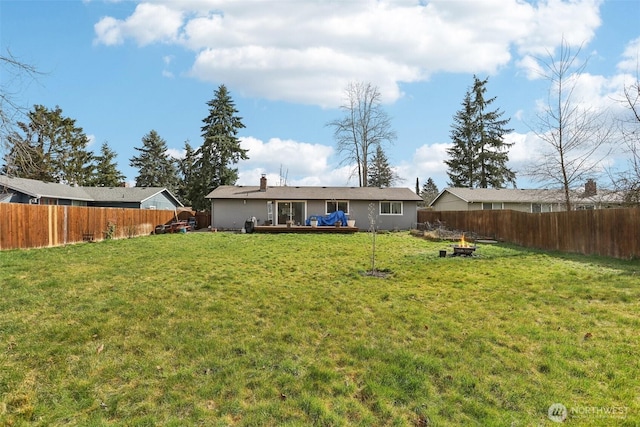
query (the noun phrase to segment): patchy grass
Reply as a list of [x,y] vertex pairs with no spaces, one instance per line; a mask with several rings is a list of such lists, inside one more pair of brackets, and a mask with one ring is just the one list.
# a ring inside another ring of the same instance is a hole
[[385,279],[362,274],[371,267],[369,235],[280,235],[195,233],[155,236],[39,250],[0,252],[0,425],[125,425],[129,426],[238,425],[555,425],[546,417],[550,404],[561,403],[569,409],[569,425],[637,425],[640,421],[640,366],[639,357],[640,265],[636,262],[538,252],[500,245],[480,245],[475,258],[438,258],[445,244],[425,241],[402,233],[377,235],[377,267],[390,273]]

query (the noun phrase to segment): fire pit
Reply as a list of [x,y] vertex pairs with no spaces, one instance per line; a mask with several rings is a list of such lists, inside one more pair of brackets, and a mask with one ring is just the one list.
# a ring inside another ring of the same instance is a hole
[[476,250],[476,246],[465,246],[453,245],[453,256],[472,256],[474,251]]
[[454,245],[452,245],[453,249],[453,256],[472,256],[476,249],[476,245],[471,245],[465,241],[464,234],[463,234],[459,243]]

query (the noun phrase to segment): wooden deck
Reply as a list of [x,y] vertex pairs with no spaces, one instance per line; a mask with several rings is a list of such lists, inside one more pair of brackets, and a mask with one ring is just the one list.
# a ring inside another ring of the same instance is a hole
[[340,226],[341,227],[331,226],[319,226],[315,227],[307,226],[288,226],[284,225],[282,226],[279,225],[275,226],[254,226],[254,232],[259,233],[341,233],[345,234],[358,232],[360,230],[356,227]]

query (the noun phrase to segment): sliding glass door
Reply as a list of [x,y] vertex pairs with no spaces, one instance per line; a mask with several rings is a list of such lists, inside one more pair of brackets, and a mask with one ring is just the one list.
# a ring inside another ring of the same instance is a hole
[[285,225],[287,221],[292,220],[296,224],[304,225],[306,218],[306,202],[284,201],[277,201],[277,225]]

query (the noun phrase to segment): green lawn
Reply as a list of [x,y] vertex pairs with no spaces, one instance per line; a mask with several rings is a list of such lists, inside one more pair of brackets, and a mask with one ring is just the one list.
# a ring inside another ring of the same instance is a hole
[[0,252],[0,425],[162,426],[211,425],[325,425],[400,426],[455,425],[502,426],[557,425],[547,417],[550,404],[563,403],[569,414],[566,425],[640,425],[640,266],[639,262],[547,253],[500,245],[480,245],[475,258],[440,258],[438,251],[448,246],[399,233],[377,235],[376,267],[393,273],[385,279],[362,274],[371,267],[371,235],[324,235],[195,233],[156,236],[37,250]]

